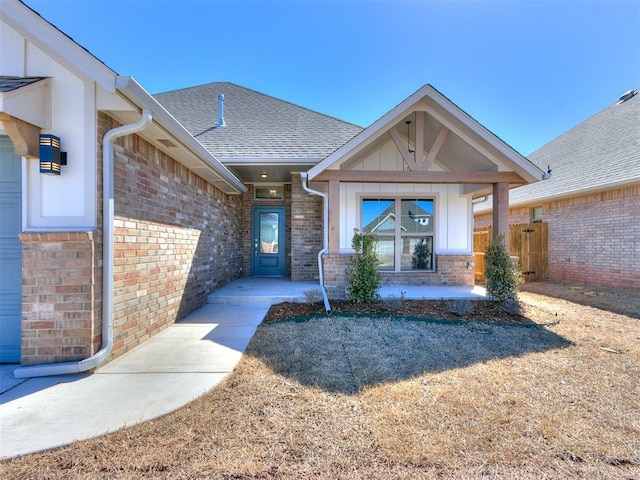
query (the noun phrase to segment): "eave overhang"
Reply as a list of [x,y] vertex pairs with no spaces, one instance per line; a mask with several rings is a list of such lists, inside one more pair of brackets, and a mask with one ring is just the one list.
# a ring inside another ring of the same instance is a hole
[[[152,111],[154,128],[149,128],[139,134],[169,155],[175,158],[187,167],[226,193],[231,194],[241,194],[247,191],[246,186],[181,125],[178,121],[139,84],[132,77],[118,76],[116,80],[116,90],[141,109],[148,108]],[[134,112],[113,109],[108,112],[120,121],[131,122]],[[182,147],[185,153],[183,156],[178,153],[178,147]]]
[[[515,172],[525,184],[545,179],[545,173],[523,156],[510,147],[441,94],[430,85],[425,85],[344,145],[328,156],[321,162],[309,170],[309,180],[316,180],[326,170],[337,169],[336,163],[347,163],[374,145],[401,123],[412,112],[425,112],[472,148],[497,165],[504,166],[499,170]],[[470,194],[474,190],[481,193],[485,186],[479,181],[476,189],[470,184],[466,187]]]

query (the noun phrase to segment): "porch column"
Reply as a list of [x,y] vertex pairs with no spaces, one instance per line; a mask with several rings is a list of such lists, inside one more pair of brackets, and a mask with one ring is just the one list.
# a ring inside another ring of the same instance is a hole
[[499,234],[504,234],[504,241],[505,247],[509,252],[509,218],[508,214],[509,206],[509,190],[508,183],[493,183],[493,238],[496,238]]
[[329,188],[328,191],[328,213],[329,219],[328,224],[328,253],[339,253],[340,232],[339,228],[340,206],[340,182],[336,180],[328,181]]

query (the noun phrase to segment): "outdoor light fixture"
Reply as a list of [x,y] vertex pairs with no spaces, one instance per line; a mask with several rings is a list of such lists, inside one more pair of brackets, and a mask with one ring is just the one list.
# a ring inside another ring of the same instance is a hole
[[409,153],[414,153],[415,151],[410,149],[410,124],[412,123],[411,120],[404,121],[407,126],[407,146]]
[[268,176],[268,174],[267,173],[263,171],[260,175],[261,178],[267,178]]
[[61,165],[67,165],[67,152],[60,152],[60,138],[54,135],[48,134],[40,134],[39,140],[40,173],[54,175],[60,175],[61,171]]

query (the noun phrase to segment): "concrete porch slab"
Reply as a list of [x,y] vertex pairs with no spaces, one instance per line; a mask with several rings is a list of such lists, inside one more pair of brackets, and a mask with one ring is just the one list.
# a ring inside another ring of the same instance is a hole
[[[286,278],[246,277],[242,277],[212,293],[208,297],[208,304],[226,304],[231,305],[238,304],[267,303],[271,305],[284,302],[305,303],[305,291],[310,290],[321,291],[318,282],[299,282]],[[485,288],[477,286],[426,286],[395,285],[391,286],[382,286],[378,292],[382,299],[392,297],[419,300],[459,299],[476,300],[484,300],[488,299]]]

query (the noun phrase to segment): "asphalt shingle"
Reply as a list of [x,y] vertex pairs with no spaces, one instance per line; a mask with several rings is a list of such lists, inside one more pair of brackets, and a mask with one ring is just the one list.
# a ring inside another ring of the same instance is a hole
[[[510,205],[522,205],[557,197],[568,196],[574,193],[602,190],[616,185],[633,183],[640,180],[640,89],[637,94],[623,102],[618,101],[586,120],[529,155],[528,159],[546,172],[548,165],[553,171],[550,179],[516,188],[510,191]],[[486,202],[473,209],[477,213],[491,209],[491,202]]]
[[[322,159],[362,131],[361,127],[231,83],[222,82],[202,85],[153,95],[178,121],[214,155],[220,159],[241,158]],[[218,97],[220,93],[224,94],[224,115],[226,126],[215,128],[218,118]]]
[[0,76],[0,92],[6,92],[16,90],[24,86],[29,85],[38,81],[42,80],[47,77],[29,77],[7,76]]

